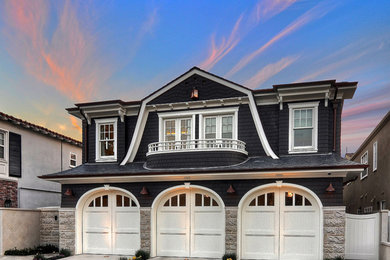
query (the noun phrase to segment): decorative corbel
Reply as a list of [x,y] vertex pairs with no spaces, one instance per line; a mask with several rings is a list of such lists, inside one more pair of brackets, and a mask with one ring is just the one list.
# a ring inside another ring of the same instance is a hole
[[325,92],[325,107],[328,107],[329,93],[328,91],[326,94]]
[[242,98],[240,97],[238,98],[239,104],[242,104]]
[[126,110],[122,108],[119,108],[118,113],[119,116],[122,123],[124,122],[124,117],[126,113]]
[[202,101],[204,107],[207,107],[206,101]]
[[220,99],[221,106],[222,106],[226,105],[224,104],[224,100],[222,99]]
[[169,104],[170,109],[173,110],[173,104]]
[[283,97],[282,96],[278,96],[279,106],[280,104],[280,110],[283,110]]

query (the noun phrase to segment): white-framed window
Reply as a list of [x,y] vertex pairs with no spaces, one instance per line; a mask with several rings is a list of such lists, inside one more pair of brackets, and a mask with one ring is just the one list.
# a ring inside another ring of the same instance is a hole
[[7,142],[6,137],[6,132],[0,130],[0,160],[1,160],[5,161],[6,159],[6,140]]
[[96,161],[116,161],[117,159],[117,118],[109,118],[107,119],[95,119],[96,127]]
[[193,121],[192,117],[186,117],[184,118],[174,118],[164,119],[164,125],[163,123],[164,131],[164,140],[162,141],[184,141],[191,140],[193,136]]
[[234,120],[234,114],[227,114],[225,115],[218,115],[206,116],[205,115],[203,124],[204,126],[203,130],[204,132],[203,137],[204,135],[204,139],[233,139],[234,133],[234,126],[233,128]]
[[292,103],[288,104],[289,108],[289,153],[309,153],[318,151],[318,108],[319,102],[306,102],[304,103]]
[[363,213],[368,214],[373,212],[373,207],[371,206],[366,207],[364,208]]
[[69,160],[70,159],[69,163],[69,167],[73,168],[76,167],[77,163],[77,154],[70,152],[70,156]]
[[[361,157],[361,164],[368,164],[368,151],[366,151]],[[361,180],[367,177],[368,175],[368,168],[365,168],[361,173]]]
[[377,145],[378,147],[377,141],[373,143],[373,171],[376,171],[377,169],[377,157],[378,159],[377,152]]

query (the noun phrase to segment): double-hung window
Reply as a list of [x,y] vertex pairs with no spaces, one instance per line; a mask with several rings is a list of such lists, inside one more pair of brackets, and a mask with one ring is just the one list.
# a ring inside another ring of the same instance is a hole
[[74,153],[70,152],[70,159],[69,166],[72,168],[76,167],[77,163],[77,155]]
[[0,160],[4,160],[6,159],[5,155],[6,151],[6,136],[5,132],[1,131],[0,132]]
[[311,102],[307,103],[295,103],[289,104],[289,153],[316,152],[318,151],[317,147],[318,139],[318,106],[319,102]]
[[[366,151],[361,157],[361,164],[368,164],[368,151]],[[367,177],[368,175],[368,168],[365,168],[361,173],[361,180]]]
[[112,118],[110,119],[95,119],[96,127],[96,161],[116,161],[117,157],[117,118]]
[[378,141],[374,142],[373,147],[373,171],[376,171],[377,169],[377,157],[378,159],[377,152],[378,148],[377,150],[378,143],[376,142]]

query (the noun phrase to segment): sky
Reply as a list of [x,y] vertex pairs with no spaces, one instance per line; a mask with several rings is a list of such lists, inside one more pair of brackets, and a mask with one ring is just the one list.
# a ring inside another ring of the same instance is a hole
[[342,119],[342,153],[355,151],[390,108],[390,1],[384,0],[373,1],[359,0],[326,0],[320,1],[306,0],[212,1],[126,1],[91,1],[4,0],[0,2],[0,111],[81,140],[81,122],[67,113],[64,108],[72,107],[75,103],[114,99],[128,101],[141,99],[191,68],[196,66],[253,89],[271,88],[275,84],[332,79],[339,81],[359,81],[358,88],[353,99],[345,101]]

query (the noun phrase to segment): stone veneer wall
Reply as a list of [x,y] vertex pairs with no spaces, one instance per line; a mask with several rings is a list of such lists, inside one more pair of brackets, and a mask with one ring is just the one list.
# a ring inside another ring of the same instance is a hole
[[338,256],[345,257],[345,228],[346,222],[345,209],[344,205],[339,207],[323,207],[323,214],[324,217],[323,221],[324,239],[323,243],[324,247],[324,259],[329,258],[334,258]]
[[59,211],[59,248],[62,249],[69,249],[72,253],[73,255],[75,252],[75,209],[71,208],[67,209],[68,208],[60,208]]
[[48,244],[52,244],[58,246],[59,246],[59,209],[57,208],[41,208],[40,221],[40,236],[41,244],[43,245]]
[[150,252],[151,244],[151,208],[147,207],[141,207],[140,210],[140,229],[141,249],[145,250]]
[[18,183],[15,181],[4,180],[0,180],[0,207],[4,207],[4,202],[8,199],[12,200],[11,201],[11,207],[13,208],[17,208],[18,206],[18,192],[17,187],[18,189]]
[[237,253],[237,225],[238,207],[226,207],[225,210],[225,252],[228,253]]

